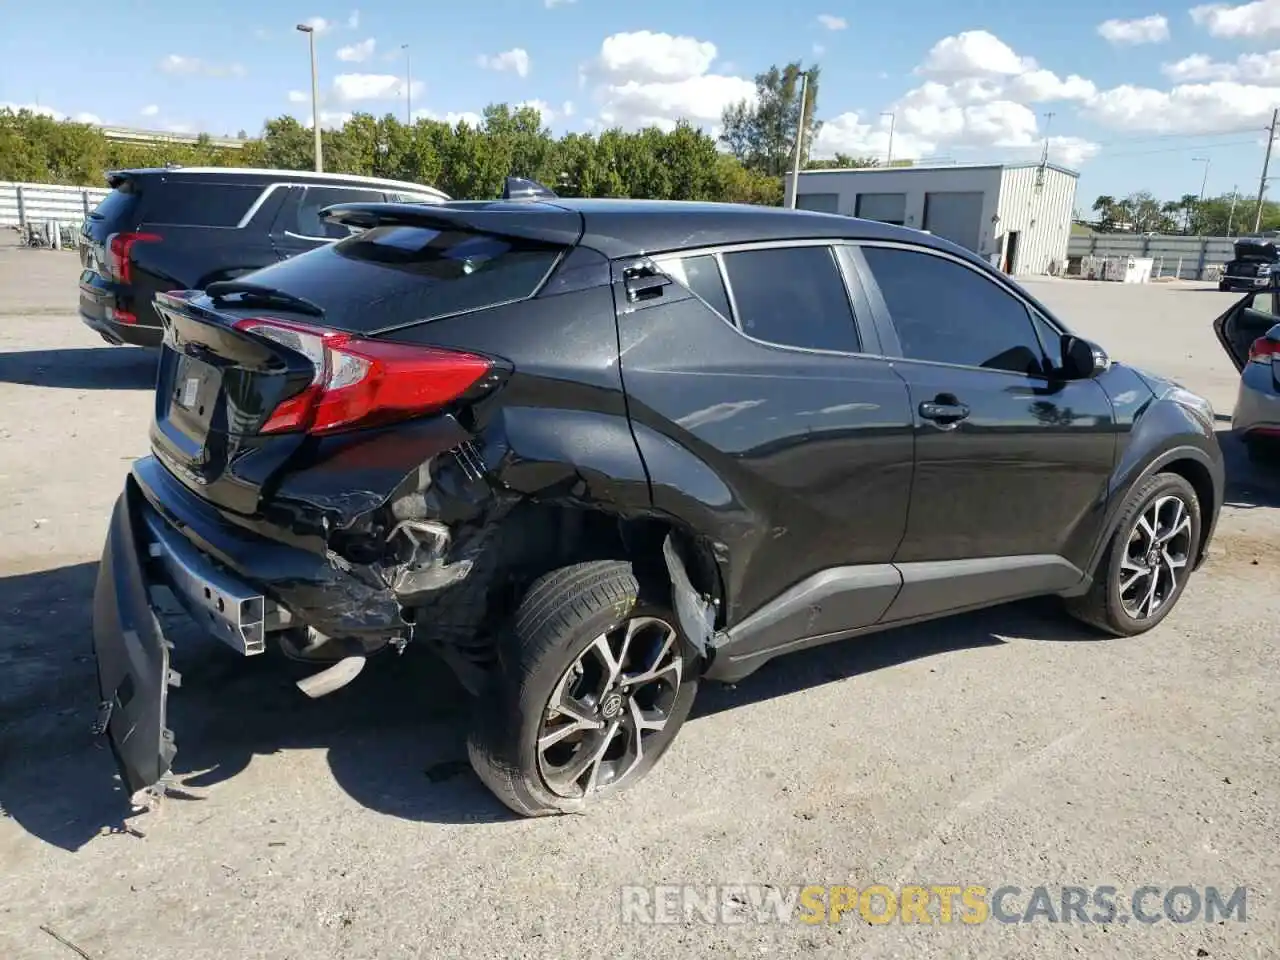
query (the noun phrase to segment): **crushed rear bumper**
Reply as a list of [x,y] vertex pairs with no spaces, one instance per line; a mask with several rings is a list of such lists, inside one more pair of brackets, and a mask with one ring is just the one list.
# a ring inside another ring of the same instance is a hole
[[93,605],[93,641],[99,685],[99,710],[95,731],[107,735],[123,781],[135,802],[168,775],[176,752],[175,738],[167,726],[169,689],[181,683],[169,660],[174,646],[164,634],[153,589],[165,587],[200,627],[245,657],[264,652],[269,630],[293,622],[316,625],[328,635],[394,634],[405,626],[389,586],[333,565],[329,559],[257,536],[218,518],[216,510],[191,495],[152,457],[137,461],[114,508],[100,564]]

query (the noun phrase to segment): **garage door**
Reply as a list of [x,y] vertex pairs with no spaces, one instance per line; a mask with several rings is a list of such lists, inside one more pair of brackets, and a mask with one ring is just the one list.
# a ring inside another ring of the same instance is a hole
[[839,193],[800,193],[796,199],[796,208],[812,211],[830,213],[838,213]]
[[979,246],[984,196],[983,192],[934,192],[925,194],[924,229],[976,252]]
[[862,193],[857,196],[855,211],[857,217],[900,225],[905,223],[906,194],[900,193]]

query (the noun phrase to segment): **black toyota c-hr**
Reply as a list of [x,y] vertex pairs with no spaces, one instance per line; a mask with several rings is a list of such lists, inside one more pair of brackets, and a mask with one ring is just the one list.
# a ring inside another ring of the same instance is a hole
[[329,207],[325,215],[356,235],[243,277],[155,300],[164,328],[149,457],[137,461],[115,508],[96,589],[94,631],[102,699],[99,715],[131,794],[162,790],[175,753],[166,718],[171,650],[151,609],[161,588],[243,656],[273,645],[319,666],[298,686],[314,697],[351,681],[376,651],[430,649],[476,695],[469,754],[480,777],[510,808],[526,816],[576,810],[639,779],[671,744],[703,681],[738,680],[781,653],[1034,595],[1060,595],[1072,614],[1116,636],[1145,632],[1169,614],[1204,555],[1223,499],[1223,467],[1208,403],[1178,386],[1110,360],[1101,348],[1077,337],[1014,282],[961,248],[925,233],[842,216],[748,206],[613,200],[565,200],[532,188],[525,199],[429,204],[363,203]]

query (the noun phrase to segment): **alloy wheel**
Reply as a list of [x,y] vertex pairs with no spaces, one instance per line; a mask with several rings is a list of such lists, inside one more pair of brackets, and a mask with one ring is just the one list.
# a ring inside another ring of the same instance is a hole
[[666,730],[684,675],[684,657],[676,629],[669,623],[657,617],[639,616],[628,620],[595,638],[562,674],[547,703],[538,731],[537,756],[539,772],[548,789],[562,797],[579,799],[622,784],[674,729]]
[[1134,620],[1150,619],[1176,594],[1191,554],[1192,521],[1187,504],[1179,495],[1168,494],[1157,498],[1145,508],[1131,530],[1119,571],[1119,594],[1125,613]]

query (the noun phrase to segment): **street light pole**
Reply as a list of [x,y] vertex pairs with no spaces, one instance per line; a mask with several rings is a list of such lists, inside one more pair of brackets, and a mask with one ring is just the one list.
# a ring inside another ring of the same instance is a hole
[[411,85],[412,87],[411,74],[411,65],[409,44],[401,44],[401,49],[405,51],[406,63],[406,123],[412,126]]
[[1191,162],[1201,162],[1205,164],[1200,193],[1196,210],[1197,228],[1197,236],[1202,232],[1203,220],[1202,214],[1204,199],[1207,183],[1207,178],[1211,163],[1211,158],[1197,158],[1193,157]]
[[807,94],[807,72],[803,72],[801,76],[800,107],[797,127],[792,178],[792,188],[790,200],[790,206],[793,210],[797,205],[798,190],[805,126],[805,114]]
[[890,117],[890,126],[888,142],[888,146],[886,160],[886,166],[892,165],[892,157],[894,133],[896,118],[895,112],[882,112],[881,117],[886,116]]
[[296,30],[307,34],[309,42],[314,142],[314,166],[316,172],[323,172],[322,153],[322,141],[319,112],[318,93],[318,81],[315,46],[315,28],[308,24],[298,24]]

